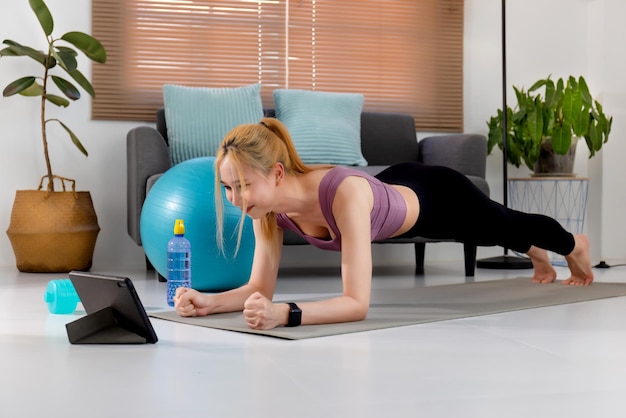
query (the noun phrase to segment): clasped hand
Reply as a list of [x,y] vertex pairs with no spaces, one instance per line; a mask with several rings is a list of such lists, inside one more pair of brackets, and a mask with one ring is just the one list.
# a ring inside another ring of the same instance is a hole
[[243,315],[249,327],[253,329],[260,329],[265,330],[272,329],[282,324],[281,321],[281,313],[276,304],[273,303],[259,292],[255,292],[247,299],[244,305]]
[[[259,292],[254,292],[244,303],[243,315],[248,325],[252,329],[260,329],[265,330],[272,329],[282,324],[281,319],[281,312],[277,305],[273,303]],[[175,304],[175,308],[178,314],[183,317],[206,316],[211,312],[211,305],[209,296],[192,289],[182,287],[177,289],[174,299]]]

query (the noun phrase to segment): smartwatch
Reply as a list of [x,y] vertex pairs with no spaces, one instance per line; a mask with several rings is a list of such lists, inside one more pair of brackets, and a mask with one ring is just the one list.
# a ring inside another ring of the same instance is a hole
[[301,324],[302,311],[296,304],[292,302],[287,303],[291,309],[289,310],[288,323],[284,326],[289,327],[293,327],[300,326]]

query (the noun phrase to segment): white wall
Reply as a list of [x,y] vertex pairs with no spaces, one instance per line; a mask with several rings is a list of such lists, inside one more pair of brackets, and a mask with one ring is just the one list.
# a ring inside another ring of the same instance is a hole
[[[587,224],[593,247],[593,260],[626,260],[626,222],[621,214],[626,198],[626,168],[623,161],[626,144],[622,139],[626,130],[626,91],[624,43],[626,32],[620,18],[626,14],[626,3],[619,0],[508,0],[507,5],[508,84],[528,86],[537,79],[551,74],[555,77],[582,74],[587,78],[593,94],[601,98],[607,112],[615,117],[612,136],[604,151],[588,165],[581,146],[576,171],[592,177]],[[101,228],[94,258],[94,268],[104,270],[117,266],[138,267],[143,265],[143,253],[126,235],[125,137],[127,130],[142,123],[90,121],[90,102],[88,98],[72,104],[69,111],[50,111],[73,128],[91,154],[85,159],[61,132],[54,128],[50,136],[53,169],[57,174],[78,179],[79,189],[91,191]],[[466,17],[465,42],[465,131],[486,133],[485,121],[501,106],[500,0],[465,0]],[[19,98],[0,99],[0,138],[4,147],[0,157],[0,227],[4,232],[8,228],[15,189],[34,189],[45,169],[37,123],[38,101]],[[2,1],[0,8],[0,39],[9,38],[28,45],[41,45],[41,31],[27,1]],[[90,31],[90,1],[47,0],[48,5],[55,16],[58,33],[70,30]],[[337,255],[314,250],[310,247],[298,248],[286,248],[283,265],[337,263]],[[407,245],[374,246],[375,263],[412,262],[412,247]],[[0,59],[0,87],[38,67],[25,59],[5,59]],[[502,160],[497,153],[488,158],[488,178],[494,199],[502,201]],[[428,245],[427,259],[462,260],[462,247],[456,244]],[[0,265],[14,265],[15,261],[6,233],[0,235]],[[498,248],[480,248],[479,257],[501,254]],[[509,168],[510,175],[527,175],[527,170]]]

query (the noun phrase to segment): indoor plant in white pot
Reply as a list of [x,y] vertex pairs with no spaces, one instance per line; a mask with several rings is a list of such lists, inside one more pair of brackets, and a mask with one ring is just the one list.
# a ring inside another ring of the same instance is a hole
[[[27,57],[42,65],[42,76],[27,75],[8,84],[3,91],[3,97],[18,95],[38,98],[41,103],[38,119],[41,127],[41,136],[47,172],[40,180],[38,190],[17,190],[9,227],[7,232],[15,253],[17,267],[20,271],[35,272],[63,272],[73,270],[88,270],[91,266],[96,239],[100,229],[89,192],[76,191],[74,180],[58,176],[53,173],[48,149],[47,124],[57,123],[66,131],[73,144],[87,157],[87,151],[73,131],[58,119],[46,119],[46,105],[65,107],[82,96],[76,84],[94,98],[95,92],[90,82],[78,69],[77,59],[79,51],[94,62],[102,63],[106,62],[106,52],[100,42],[88,34],[76,31],[68,32],[57,38],[53,36],[54,22],[51,13],[43,0],[29,0],[30,6],[38,20],[45,36],[46,49],[42,51],[7,39],[3,40],[4,48],[0,50],[0,57]],[[50,93],[53,84],[62,95]],[[62,191],[55,190],[55,179],[62,187]],[[71,184],[71,190],[66,190],[66,184]]]
[[[605,115],[601,104],[591,96],[585,79],[581,76],[577,79],[571,75],[567,80],[561,78],[555,83],[550,77],[539,80],[526,91],[522,88],[514,87],[517,103],[514,109],[507,107],[507,161],[519,168],[522,162],[537,175],[558,174],[567,174],[572,172],[574,153],[578,138],[584,138],[592,158],[607,141],[611,130],[612,118]],[[492,116],[487,124],[489,128],[488,154],[496,145],[502,150],[503,132],[503,111],[499,109],[496,116]]]

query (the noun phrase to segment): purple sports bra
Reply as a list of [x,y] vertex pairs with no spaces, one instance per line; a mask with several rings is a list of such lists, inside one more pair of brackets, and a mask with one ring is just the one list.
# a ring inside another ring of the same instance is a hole
[[335,166],[322,179],[319,186],[319,199],[323,215],[335,236],[335,239],[322,239],[304,234],[296,224],[285,214],[277,213],[277,223],[280,228],[292,230],[304,238],[312,245],[321,249],[341,251],[341,234],[336,224],[332,211],[332,206],[337,189],[341,182],[348,176],[356,176],[364,178],[368,181],[372,190],[374,203],[371,213],[371,233],[372,241],[380,240],[388,238],[400,228],[405,219],[407,210],[404,200],[399,192],[389,185],[368,174],[358,170],[341,166]]

